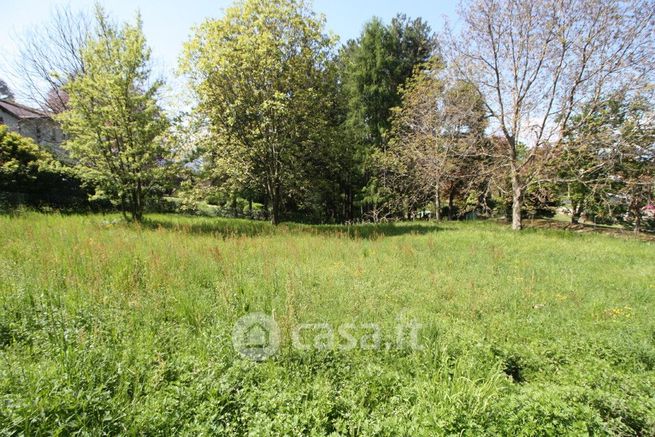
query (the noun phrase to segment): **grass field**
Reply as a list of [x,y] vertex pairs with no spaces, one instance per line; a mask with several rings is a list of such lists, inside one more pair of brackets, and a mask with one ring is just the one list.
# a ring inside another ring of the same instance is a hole
[[[496,223],[404,224],[356,227],[283,225],[275,229],[264,223],[151,215],[143,226],[120,223],[117,216],[64,216],[27,213],[16,216],[0,216],[0,428],[4,434],[91,434],[200,435],[204,434],[423,435],[461,434],[544,435],[575,434],[655,435],[655,244],[616,237],[549,230],[528,230],[517,234]],[[387,349],[295,349],[289,335],[299,323],[379,324],[385,345],[395,338],[395,326],[408,321],[420,324],[420,349],[394,347]],[[251,311],[272,314],[282,333],[280,351],[268,361],[254,362],[235,352],[231,337],[235,321]]]

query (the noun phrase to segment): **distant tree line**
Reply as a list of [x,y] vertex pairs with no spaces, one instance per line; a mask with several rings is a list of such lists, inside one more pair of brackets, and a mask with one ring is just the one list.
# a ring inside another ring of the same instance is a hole
[[[275,223],[287,220],[329,223],[410,219],[505,216],[518,231],[525,217],[552,216],[558,207],[568,210],[574,224],[583,218],[599,223],[622,223],[637,230],[653,225],[655,185],[655,37],[655,3],[651,0],[593,0],[551,1],[470,0],[462,4],[459,27],[436,34],[423,19],[398,15],[388,24],[375,17],[365,25],[360,36],[339,46],[336,38],[325,32],[325,20],[301,0],[247,0],[234,3],[220,19],[208,19],[195,29],[180,58],[180,73],[187,78],[194,104],[187,110],[172,114],[162,106],[162,80],[152,78],[150,55],[139,16],[133,24],[117,24],[98,6],[94,18],[58,9],[49,28],[23,41],[19,73],[29,78],[28,94],[57,117],[68,137],[65,146],[76,162],[75,173],[92,191],[92,197],[110,202],[134,220],[141,220],[146,209],[165,209],[196,213],[208,206],[222,214],[267,219]],[[60,48],[54,59],[44,53],[49,44]]]

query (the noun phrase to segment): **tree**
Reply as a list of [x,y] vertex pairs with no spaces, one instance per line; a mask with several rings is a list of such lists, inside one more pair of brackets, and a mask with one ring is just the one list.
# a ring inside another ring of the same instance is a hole
[[[563,2],[548,0],[471,0],[462,5],[461,14],[463,25],[457,35],[450,29],[445,34],[447,59],[455,74],[476,88],[483,97],[488,111],[493,120],[492,126],[504,139],[502,166],[507,169],[512,188],[512,228],[517,230],[522,228],[521,211],[524,194],[530,185],[539,181],[541,166],[533,163],[547,164],[572,126],[574,116],[584,107],[598,107],[606,96],[640,87],[653,76],[652,64],[654,49],[655,5],[652,0],[633,0],[622,2],[612,2],[601,0],[576,0]],[[526,146],[527,153],[520,155],[521,143]],[[577,122],[585,123],[581,117]]]
[[69,97],[68,110],[57,116],[70,140],[63,145],[77,161],[80,174],[96,186],[96,195],[105,196],[120,206],[125,216],[129,212],[133,220],[141,221],[146,200],[158,187],[167,170],[165,165],[167,153],[161,138],[168,125],[167,119],[157,103],[157,93],[163,83],[150,80],[150,52],[142,31],[142,22],[138,15],[135,25],[125,24],[120,28],[110,22],[99,6],[96,13],[97,31],[89,40],[82,51],[82,61],[85,66],[84,72],[71,79],[64,87]]
[[442,207],[441,193],[448,192],[448,215],[453,219],[454,199],[459,190],[465,188],[476,178],[479,149],[484,145],[484,132],[486,125],[484,105],[479,96],[470,86],[461,82],[450,83],[443,75],[443,62],[438,58],[433,58],[429,63],[417,69],[415,74],[401,91],[402,105],[392,110],[390,142],[386,152],[381,155],[388,186],[395,195],[395,201],[406,210],[422,209],[430,200],[434,202],[435,216],[439,221]]
[[213,142],[211,164],[227,183],[235,187],[263,187],[271,207],[273,224],[279,223],[286,203],[292,199],[298,201],[310,190],[317,165],[329,146],[336,77],[332,61],[333,40],[324,33],[324,20],[315,16],[302,1],[286,0],[247,0],[227,9],[223,18],[206,21],[198,27],[192,39],[186,45],[181,68],[191,78],[191,85],[199,100],[197,111],[208,119]]
[[401,101],[399,89],[412,75],[416,66],[427,62],[436,50],[436,40],[426,22],[419,18],[413,20],[399,13],[392,21],[390,25],[384,25],[380,19],[376,18],[367,23],[357,41],[350,43],[344,53],[347,58],[345,80],[350,99],[350,117],[357,119],[352,122],[366,127],[365,137],[366,141],[378,147],[382,146],[385,133],[390,129],[391,108],[398,106]]
[[583,212],[587,211],[590,204],[602,191],[609,182],[607,171],[602,152],[596,148],[594,143],[581,143],[577,142],[570,147],[566,147],[552,160],[551,165],[554,175],[553,179],[559,183],[561,195],[567,201],[571,216],[571,224],[578,224]]
[[560,152],[552,164],[556,178],[571,205],[573,223],[577,223],[582,212],[592,215],[595,221],[600,217],[604,221],[620,221],[633,227],[638,233],[642,225],[643,209],[653,200],[655,185],[655,116],[653,110],[652,95],[642,94],[632,96],[617,95],[607,99],[602,106],[592,109],[588,108],[578,116],[586,118],[586,123],[568,132]]
[[[574,128],[567,132],[561,148],[547,165],[547,172],[552,174],[552,180],[559,185],[563,197],[568,204],[571,214],[571,224],[578,224],[583,213],[594,212],[594,220],[598,219],[598,212],[612,209],[608,199],[615,183],[612,178],[615,156],[616,133],[621,123],[617,115],[617,101],[609,99],[602,106],[594,108],[589,107],[584,109],[581,114],[574,116]],[[585,118],[585,123],[577,123],[580,118]],[[610,212],[606,218],[612,220]]]
[[56,6],[53,11],[48,21],[43,23],[21,37],[17,41],[19,60],[15,67],[14,75],[24,83],[25,97],[46,111],[54,113],[58,113],[67,108],[67,97],[62,90],[68,81],[85,71],[83,52],[86,42],[93,30],[93,21],[91,16],[83,11],[73,11],[69,6]]
[[45,100],[42,104],[50,113],[57,114],[63,112],[68,108],[69,97],[64,88],[52,87],[46,95]]
[[624,103],[620,108],[623,110],[618,151],[615,162],[615,178],[618,184],[617,194],[624,199],[627,207],[627,217],[632,223],[634,233],[638,233],[642,230],[643,212],[647,205],[651,205],[655,196],[655,112],[651,102],[638,95],[632,100]]
[[[341,129],[351,150],[351,168],[349,193],[358,193],[362,215],[367,214],[377,221],[381,216],[380,206],[388,200],[385,193],[385,176],[379,179],[377,162],[371,157],[378,151],[384,151],[390,127],[391,109],[401,104],[400,89],[412,75],[416,67],[426,62],[437,50],[436,39],[427,23],[419,17],[415,20],[399,13],[388,26],[376,17],[366,24],[359,38],[348,42],[341,50],[339,56],[342,89],[345,99],[346,118]],[[351,209],[356,197],[351,194]]]
[[14,100],[15,96],[13,92],[8,85],[4,80],[0,78],[0,99]]

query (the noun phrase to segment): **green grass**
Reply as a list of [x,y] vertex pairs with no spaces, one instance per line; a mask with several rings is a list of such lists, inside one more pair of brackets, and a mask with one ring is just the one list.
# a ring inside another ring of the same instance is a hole
[[[576,434],[655,435],[655,246],[651,243],[607,236],[532,229],[517,234],[495,223],[405,224],[355,227],[282,225],[276,229],[262,222],[151,215],[143,226],[121,224],[115,216],[68,216],[29,214],[0,217],[0,434],[145,434],[150,435],[255,434],[435,435],[450,434],[555,435]],[[398,320],[421,322],[421,349],[299,351],[291,347],[288,334],[298,323],[380,323],[385,341],[394,338]],[[273,358],[258,364],[235,353],[231,340],[233,323],[253,310],[272,314],[284,333],[281,351]]]

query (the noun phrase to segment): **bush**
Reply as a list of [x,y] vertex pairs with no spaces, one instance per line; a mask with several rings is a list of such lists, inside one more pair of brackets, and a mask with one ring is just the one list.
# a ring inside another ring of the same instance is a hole
[[54,208],[68,210],[86,209],[90,207],[87,191],[83,188],[81,180],[74,174],[73,169],[59,162],[48,152],[42,149],[30,139],[9,131],[6,126],[0,126],[0,209],[13,209],[20,205],[24,205],[38,208]]

